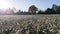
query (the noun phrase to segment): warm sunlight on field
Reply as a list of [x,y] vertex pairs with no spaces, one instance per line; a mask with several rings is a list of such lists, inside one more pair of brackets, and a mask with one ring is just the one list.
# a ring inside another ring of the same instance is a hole
[[0,34],[60,34],[60,0],[0,0]]

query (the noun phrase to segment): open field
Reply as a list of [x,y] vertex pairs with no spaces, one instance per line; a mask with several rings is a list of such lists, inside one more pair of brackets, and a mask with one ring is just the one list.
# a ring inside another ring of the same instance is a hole
[[[15,33],[15,34],[21,34],[21,32],[23,30],[23,28],[28,29],[30,28],[30,25],[31,27],[34,28],[35,31],[37,31],[40,30],[41,27],[43,27],[43,29],[45,28],[46,29],[47,28],[49,31],[54,32],[55,30],[58,30],[58,33],[60,30],[59,29],[60,29],[60,15],[0,15],[0,32],[3,33],[6,31],[7,32],[8,30],[11,30],[11,34],[13,33]],[[54,30],[54,28],[57,28]],[[44,27],[43,27],[44,26]],[[46,27],[46,28],[45,27]],[[27,32],[28,32],[28,31]],[[26,34],[27,34],[27,33]]]

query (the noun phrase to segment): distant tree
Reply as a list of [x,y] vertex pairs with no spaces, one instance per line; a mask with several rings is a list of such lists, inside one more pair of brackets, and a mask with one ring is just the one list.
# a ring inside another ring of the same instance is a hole
[[52,8],[47,8],[44,12],[40,10],[39,12],[38,10],[38,14],[60,14],[60,6],[58,6],[54,4],[53,3]]
[[48,12],[48,14],[52,12],[48,11],[50,10],[50,8],[46,8],[48,9],[44,12],[47,14]]
[[18,16],[21,12],[21,10],[18,10],[16,13]]
[[55,14],[56,13],[53,9],[47,8],[48,9],[44,12],[47,14]]
[[15,14],[18,15],[22,15],[31,14],[25,11],[18,10]]
[[46,13],[41,10],[40,11],[39,9],[38,14],[44,14]]
[[39,9],[34,5],[33,5],[29,7],[28,12],[32,14],[36,14],[36,11]]
[[54,4],[53,3],[52,9],[57,13],[55,14],[60,14],[60,6],[58,6]]
[[56,13],[60,14],[60,6],[59,6],[56,11]]
[[56,4],[53,4],[52,6],[52,10],[53,8],[56,12],[57,7],[58,8]]

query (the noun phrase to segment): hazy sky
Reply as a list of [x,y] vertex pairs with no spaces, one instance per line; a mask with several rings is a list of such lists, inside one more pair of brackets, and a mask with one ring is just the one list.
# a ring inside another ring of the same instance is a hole
[[[60,5],[60,0],[1,0],[0,1],[1,2],[5,1],[4,2],[5,2],[5,4],[4,3],[2,4],[5,5],[6,3],[7,6],[4,7],[6,8],[8,6],[9,7],[14,7],[18,9],[20,9],[24,11],[24,10],[27,11],[29,7],[29,6],[34,5],[38,8],[42,10],[44,10],[48,8],[49,6],[51,9],[52,5],[53,4]],[[1,6],[0,7],[1,8],[2,8],[1,5],[2,6],[1,3],[0,3]]]

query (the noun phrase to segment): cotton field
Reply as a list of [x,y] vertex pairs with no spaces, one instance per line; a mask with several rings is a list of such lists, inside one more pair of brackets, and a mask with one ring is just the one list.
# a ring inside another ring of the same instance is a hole
[[0,34],[60,34],[60,15],[0,15]]

